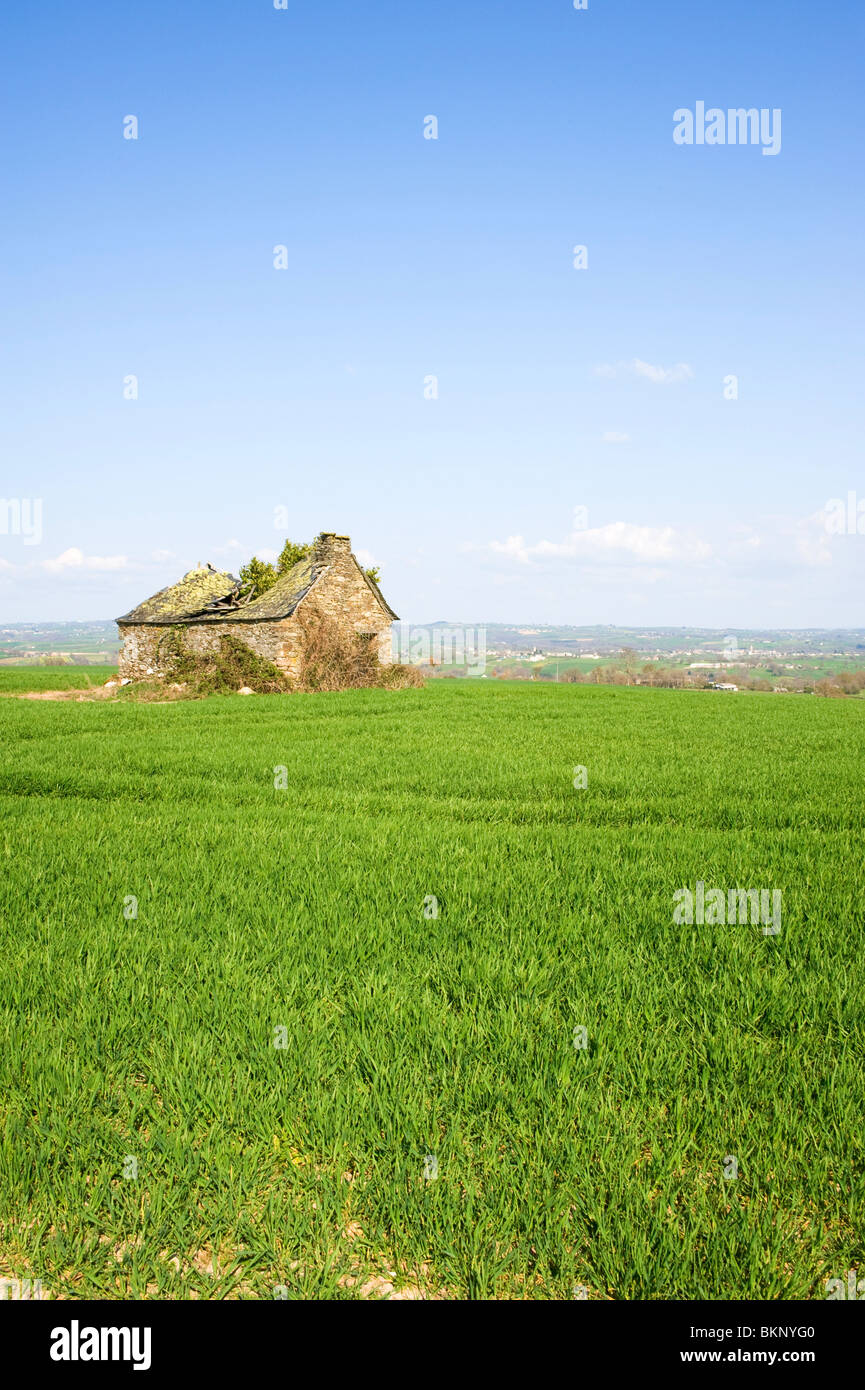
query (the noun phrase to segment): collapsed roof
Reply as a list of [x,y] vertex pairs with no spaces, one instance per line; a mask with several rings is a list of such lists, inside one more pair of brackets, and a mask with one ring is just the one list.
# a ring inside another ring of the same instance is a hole
[[[241,581],[228,572],[218,571],[208,564],[190,571],[176,584],[163,589],[115,621],[125,625],[180,625],[194,623],[237,621],[245,623],[276,621],[293,615],[301,601],[329,567],[325,551],[315,546],[309,556],[300,560],[260,597],[251,600],[241,592]],[[384,598],[376,582],[354,561],[358,571],[385,611],[394,621],[397,617]]]
[[238,598],[241,586],[240,580],[227,572],[215,570],[211,565],[199,566],[185,574],[177,583],[161,590],[115,621],[126,624],[168,624],[181,622],[212,611],[214,606],[227,605]]

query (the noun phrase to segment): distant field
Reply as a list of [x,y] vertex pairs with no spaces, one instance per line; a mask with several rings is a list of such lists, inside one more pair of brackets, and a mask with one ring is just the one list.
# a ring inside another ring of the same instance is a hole
[[0,693],[9,692],[80,689],[101,685],[117,672],[116,666],[103,666],[73,667],[12,667],[0,668]]
[[[39,1278],[52,1297],[179,1297],[376,1297],[394,1285],[447,1297],[591,1299],[810,1299],[863,1260],[863,855],[865,715],[861,701],[767,699],[657,690],[443,680],[416,691],[218,698],[166,705],[0,700],[3,873],[0,885],[0,1275]],[[781,889],[783,927],[673,925],[673,892],[701,878],[710,886]],[[82,672],[38,671],[46,687]],[[573,788],[575,766],[587,768],[587,788]]]
[[0,670],[8,668],[41,666],[58,667],[70,667],[75,666],[84,668],[109,662],[116,662],[119,653],[115,650],[102,649],[97,653],[82,652],[70,653],[45,653],[47,660],[41,660],[37,654],[24,655],[11,653],[0,641]]

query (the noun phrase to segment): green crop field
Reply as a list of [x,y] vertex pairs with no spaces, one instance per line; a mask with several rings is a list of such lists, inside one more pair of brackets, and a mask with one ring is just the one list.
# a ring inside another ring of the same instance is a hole
[[[59,690],[86,690],[90,687],[98,687],[117,674],[116,666],[94,666],[84,667],[67,666],[61,667],[10,667],[0,668],[0,695],[30,691],[37,692]],[[9,712],[4,705],[0,713],[0,717]]]
[[[525,683],[442,681],[420,690],[220,698],[160,705],[2,700],[2,874],[0,896],[0,1276],[38,1279],[52,1298],[373,1297],[663,1299],[823,1299],[826,1282],[863,1261],[863,783],[865,719],[862,702]],[[782,930],[768,936],[760,925],[676,925],[672,894],[695,883],[782,891]]]

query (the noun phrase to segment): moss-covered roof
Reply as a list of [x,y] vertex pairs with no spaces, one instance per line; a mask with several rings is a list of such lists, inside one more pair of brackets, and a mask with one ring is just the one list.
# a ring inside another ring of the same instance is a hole
[[[203,614],[197,621],[228,621],[244,623],[277,621],[293,615],[302,600],[329,567],[311,554],[298,562],[258,599],[241,605],[229,613]],[[388,615],[394,620],[398,617],[389,606],[375,582],[358,565],[358,570]]]
[[[121,624],[160,625],[212,622],[235,622],[246,623],[276,621],[294,614],[300,602],[329,567],[310,555],[299,561],[258,599],[246,603],[239,598],[240,581],[228,573],[215,571],[210,567],[192,570],[175,585],[162,590],[116,621]],[[358,566],[359,572],[388,615],[394,620],[398,617],[388,605],[375,582]]]
[[260,597],[244,606],[231,615],[232,619],[243,622],[274,621],[292,615],[300,602],[327,566],[315,564],[312,555],[300,560]]
[[241,582],[230,573],[218,571],[208,566],[192,569],[176,583],[161,590],[115,621],[126,624],[163,624],[184,621],[199,615],[221,602],[230,601],[238,592]]

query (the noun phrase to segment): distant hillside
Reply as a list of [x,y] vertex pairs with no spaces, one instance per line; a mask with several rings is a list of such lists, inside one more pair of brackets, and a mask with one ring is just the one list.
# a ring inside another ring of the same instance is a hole
[[[642,655],[679,655],[720,654],[731,650],[731,638],[735,640],[737,651],[747,655],[800,655],[817,656],[865,654],[865,629],[724,629],[641,627],[582,626],[452,622],[439,621],[426,625],[412,624],[412,628],[425,626],[431,632],[438,628],[485,628],[487,652],[520,654],[538,652],[553,656],[617,655],[623,648],[631,648]],[[407,625],[395,624],[396,632]]]
[[[487,656],[523,658],[543,656],[593,660],[612,657],[629,647],[641,656],[699,660],[730,652],[733,639],[737,655],[757,657],[857,658],[865,666],[865,629],[726,629],[540,625],[488,623],[437,622],[425,625],[410,624],[412,630],[452,628],[485,629]],[[0,665],[63,665],[116,664],[119,650],[118,629],[113,621],[106,622],[17,624],[0,627]],[[408,625],[394,624],[396,636]]]
[[119,651],[119,638],[116,623],[110,622],[19,624],[0,627],[0,665],[115,665]]

